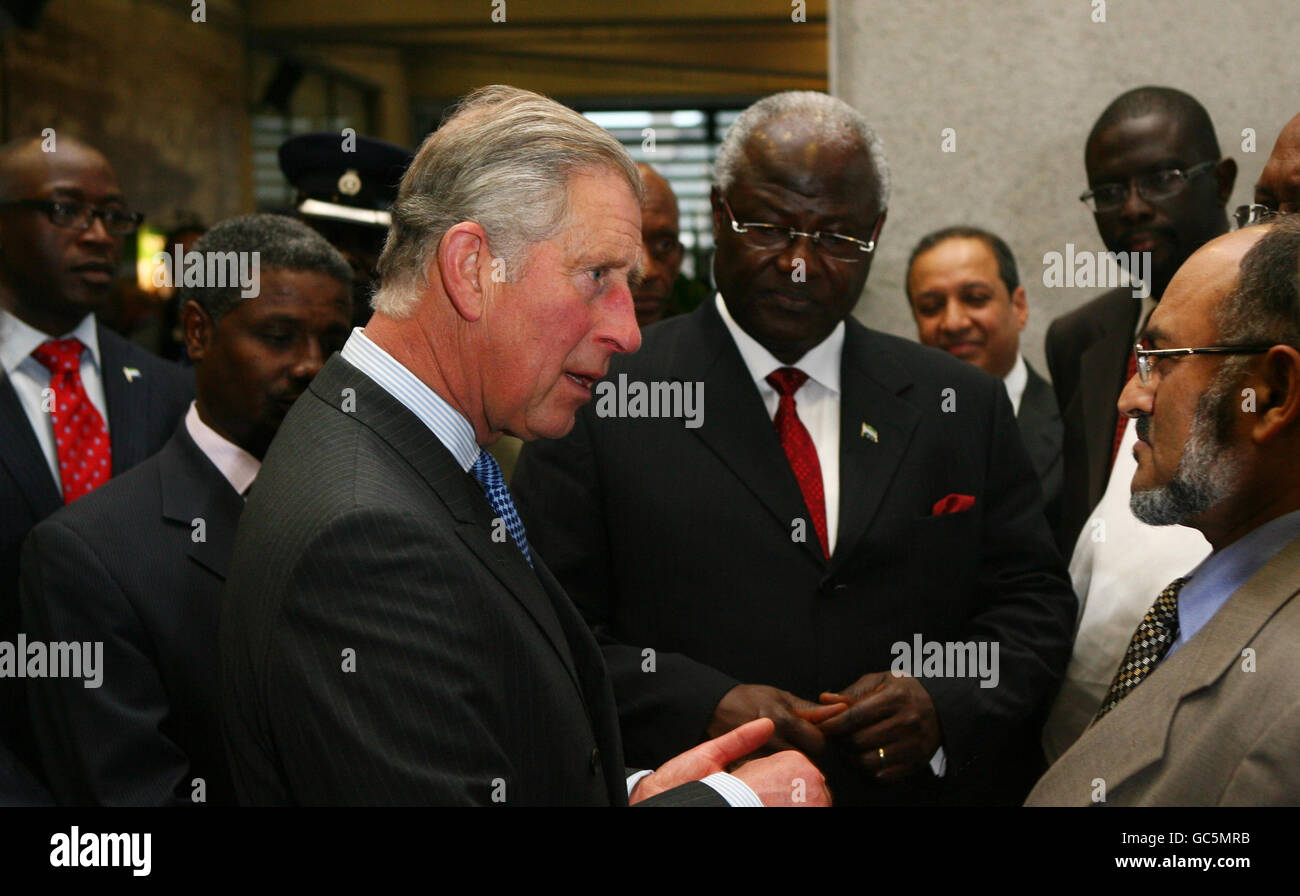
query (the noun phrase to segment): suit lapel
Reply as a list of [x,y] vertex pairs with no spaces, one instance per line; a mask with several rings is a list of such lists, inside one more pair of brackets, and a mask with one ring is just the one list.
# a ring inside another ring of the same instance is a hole
[[821,562],[825,562],[818,540],[812,532],[811,520],[799,486],[754,381],[711,298],[693,314],[693,324],[667,369],[680,372],[680,380],[705,382],[706,412],[703,425],[691,431],[734,473],[741,484],[789,531],[795,518],[807,520],[809,535],[802,547]]
[[0,443],[4,448],[0,453],[0,464],[6,468],[30,506],[36,518],[43,519],[62,506],[62,495],[51,474],[47,461],[20,400],[8,376],[0,369]]
[[101,363],[101,374],[107,406],[112,458],[113,474],[118,475],[144,459],[147,449],[150,384],[145,381],[143,374],[128,363],[119,337],[97,324]]
[[1087,730],[1071,750],[1104,772],[1108,790],[1112,790],[1164,757],[1172,719],[1180,703],[1199,691],[1214,685],[1235,663],[1242,661],[1242,650],[1277,611],[1298,592],[1296,571],[1300,566],[1300,538],[1287,545],[1241,587],[1233,593],[1206,625],[1098,723]]
[[581,693],[581,685],[567,641],[550,600],[543,589],[537,574],[510,539],[503,543],[492,541],[494,513],[480,486],[470,473],[465,471],[423,422],[379,385],[339,356],[334,354],[309,387],[322,400],[357,420],[393,448],[422,478],[457,521],[456,534],[521,605],[545,635]]
[[1124,307],[1125,314],[1103,322],[1104,333],[1083,353],[1080,362],[1080,384],[1079,388],[1088,462],[1088,491],[1090,507],[1096,507],[1108,484],[1118,418],[1117,401],[1124,384],[1126,357],[1131,348],[1141,304],[1135,299]]
[[896,470],[904,455],[920,417],[920,412],[898,395],[912,385],[897,359],[875,340],[865,327],[850,318],[847,323],[842,369],[841,424],[840,429],[840,518],[836,549],[829,572],[834,573],[854,554],[854,547],[866,532],[875,516]]
[[235,531],[243,506],[243,499],[193,441],[183,419],[180,426],[158,455],[158,466],[162,499],[162,514],[165,519],[191,529],[196,519],[203,520],[204,538],[196,542],[192,536],[188,556],[224,581],[233,552]]

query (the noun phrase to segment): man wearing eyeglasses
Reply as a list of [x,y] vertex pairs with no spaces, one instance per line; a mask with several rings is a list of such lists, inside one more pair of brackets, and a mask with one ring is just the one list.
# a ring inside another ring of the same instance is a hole
[[1058,546],[1070,559],[1070,570],[1081,612],[1071,663],[1043,735],[1048,758],[1056,758],[1081,733],[1097,710],[1134,627],[1150,603],[1145,595],[1209,552],[1208,543],[1194,530],[1184,527],[1154,529],[1135,519],[1128,507],[1128,485],[1133,473],[1131,448],[1137,436],[1114,404],[1133,369],[1132,346],[1141,325],[1159,301],[1175,271],[1203,244],[1228,230],[1226,206],[1237,173],[1234,160],[1221,157],[1213,125],[1203,106],[1188,94],[1166,87],[1143,87],[1124,93],[1110,104],[1093,127],[1086,144],[1085,161],[1089,189],[1080,197],[1092,212],[1105,248],[1112,253],[1149,252],[1149,283],[1115,289],[1052,322],[1046,338],[1046,353],[1064,424],[1064,471],[1057,526]]
[[[818,759],[841,804],[1013,803],[1033,783],[1037,732],[1033,719],[1064,667],[1075,606],[1043,516],[1039,487],[1003,384],[977,368],[906,340],[868,330],[852,318],[886,217],[890,178],[881,143],[861,115],[838,99],[807,92],[769,96],[737,118],[719,151],[712,194],[718,295],[695,311],[649,328],[639,354],[612,363],[612,380],[703,384],[702,423],[606,416],[588,405],[564,441],[526,445],[512,488],[535,544],[578,603],[604,646],[628,754],[648,763],[761,716],[777,722],[776,747],[795,747]],[[997,645],[998,680],[903,661],[917,643]]]
[[1135,470],[1131,483],[1131,511],[1150,526],[1186,525],[1200,530],[1214,549],[1199,566],[1194,559],[1144,598],[1149,608],[1132,635],[1092,725],[1039,782],[1028,801],[1033,805],[1296,805],[1300,800],[1300,666],[1294,657],[1300,634],[1300,438],[1300,221],[1289,219],[1270,226],[1247,228],[1213,240],[1182,267],[1144,328],[1136,352],[1136,371],[1117,402],[1120,412],[1136,422]]
[[1280,133],[1267,162],[1256,185],[1254,204],[1237,209],[1238,223],[1242,226],[1271,217],[1276,214],[1292,214],[1300,211],[1300,115],[1296,115],[1287,124]]
[[[159,450],[174,430],[194,395],[188,373],[151,355],[96,323],[94,312],[105,304],[121,257],[122,239],[137,228],[141,216],[128,210],[111,165],[97,150],[60,134],[49,141],[38,138],[18,140],[0,147],[0,388],[0,608],[0,641],[14,642],[18,631],[19,547],[34,524]],[[31,764],[30,738],[18,678],[0,678],[0,734]]]

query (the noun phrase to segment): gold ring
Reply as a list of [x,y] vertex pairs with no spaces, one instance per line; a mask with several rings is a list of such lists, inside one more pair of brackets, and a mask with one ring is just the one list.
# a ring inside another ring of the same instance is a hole
[[885,760],[885,752],[883,747],[877,750],[880,759],[883,763]]

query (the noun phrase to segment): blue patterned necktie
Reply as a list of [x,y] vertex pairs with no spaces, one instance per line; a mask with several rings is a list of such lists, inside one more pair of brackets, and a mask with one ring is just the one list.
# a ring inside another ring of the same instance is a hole
[[501,470],[494,457],[486,449],[481,451],[471,470],[472,474],[482,487],[488,500],[496,514],[504,523],[507,530],[529,564],[533,565],[524,527],[504,480]]

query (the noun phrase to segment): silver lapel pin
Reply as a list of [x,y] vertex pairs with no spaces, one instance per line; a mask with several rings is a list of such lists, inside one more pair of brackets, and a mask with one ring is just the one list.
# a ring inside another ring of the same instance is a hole
[[140,371],[136,368],[123,366],[123,373],[128,383],[134,382],[135,379],[141,376]]
[[878,443],[879,439],[877,430],[872,426],[864,422],[861,425],[861,430],[860,437],[868,439],[874,443]]

